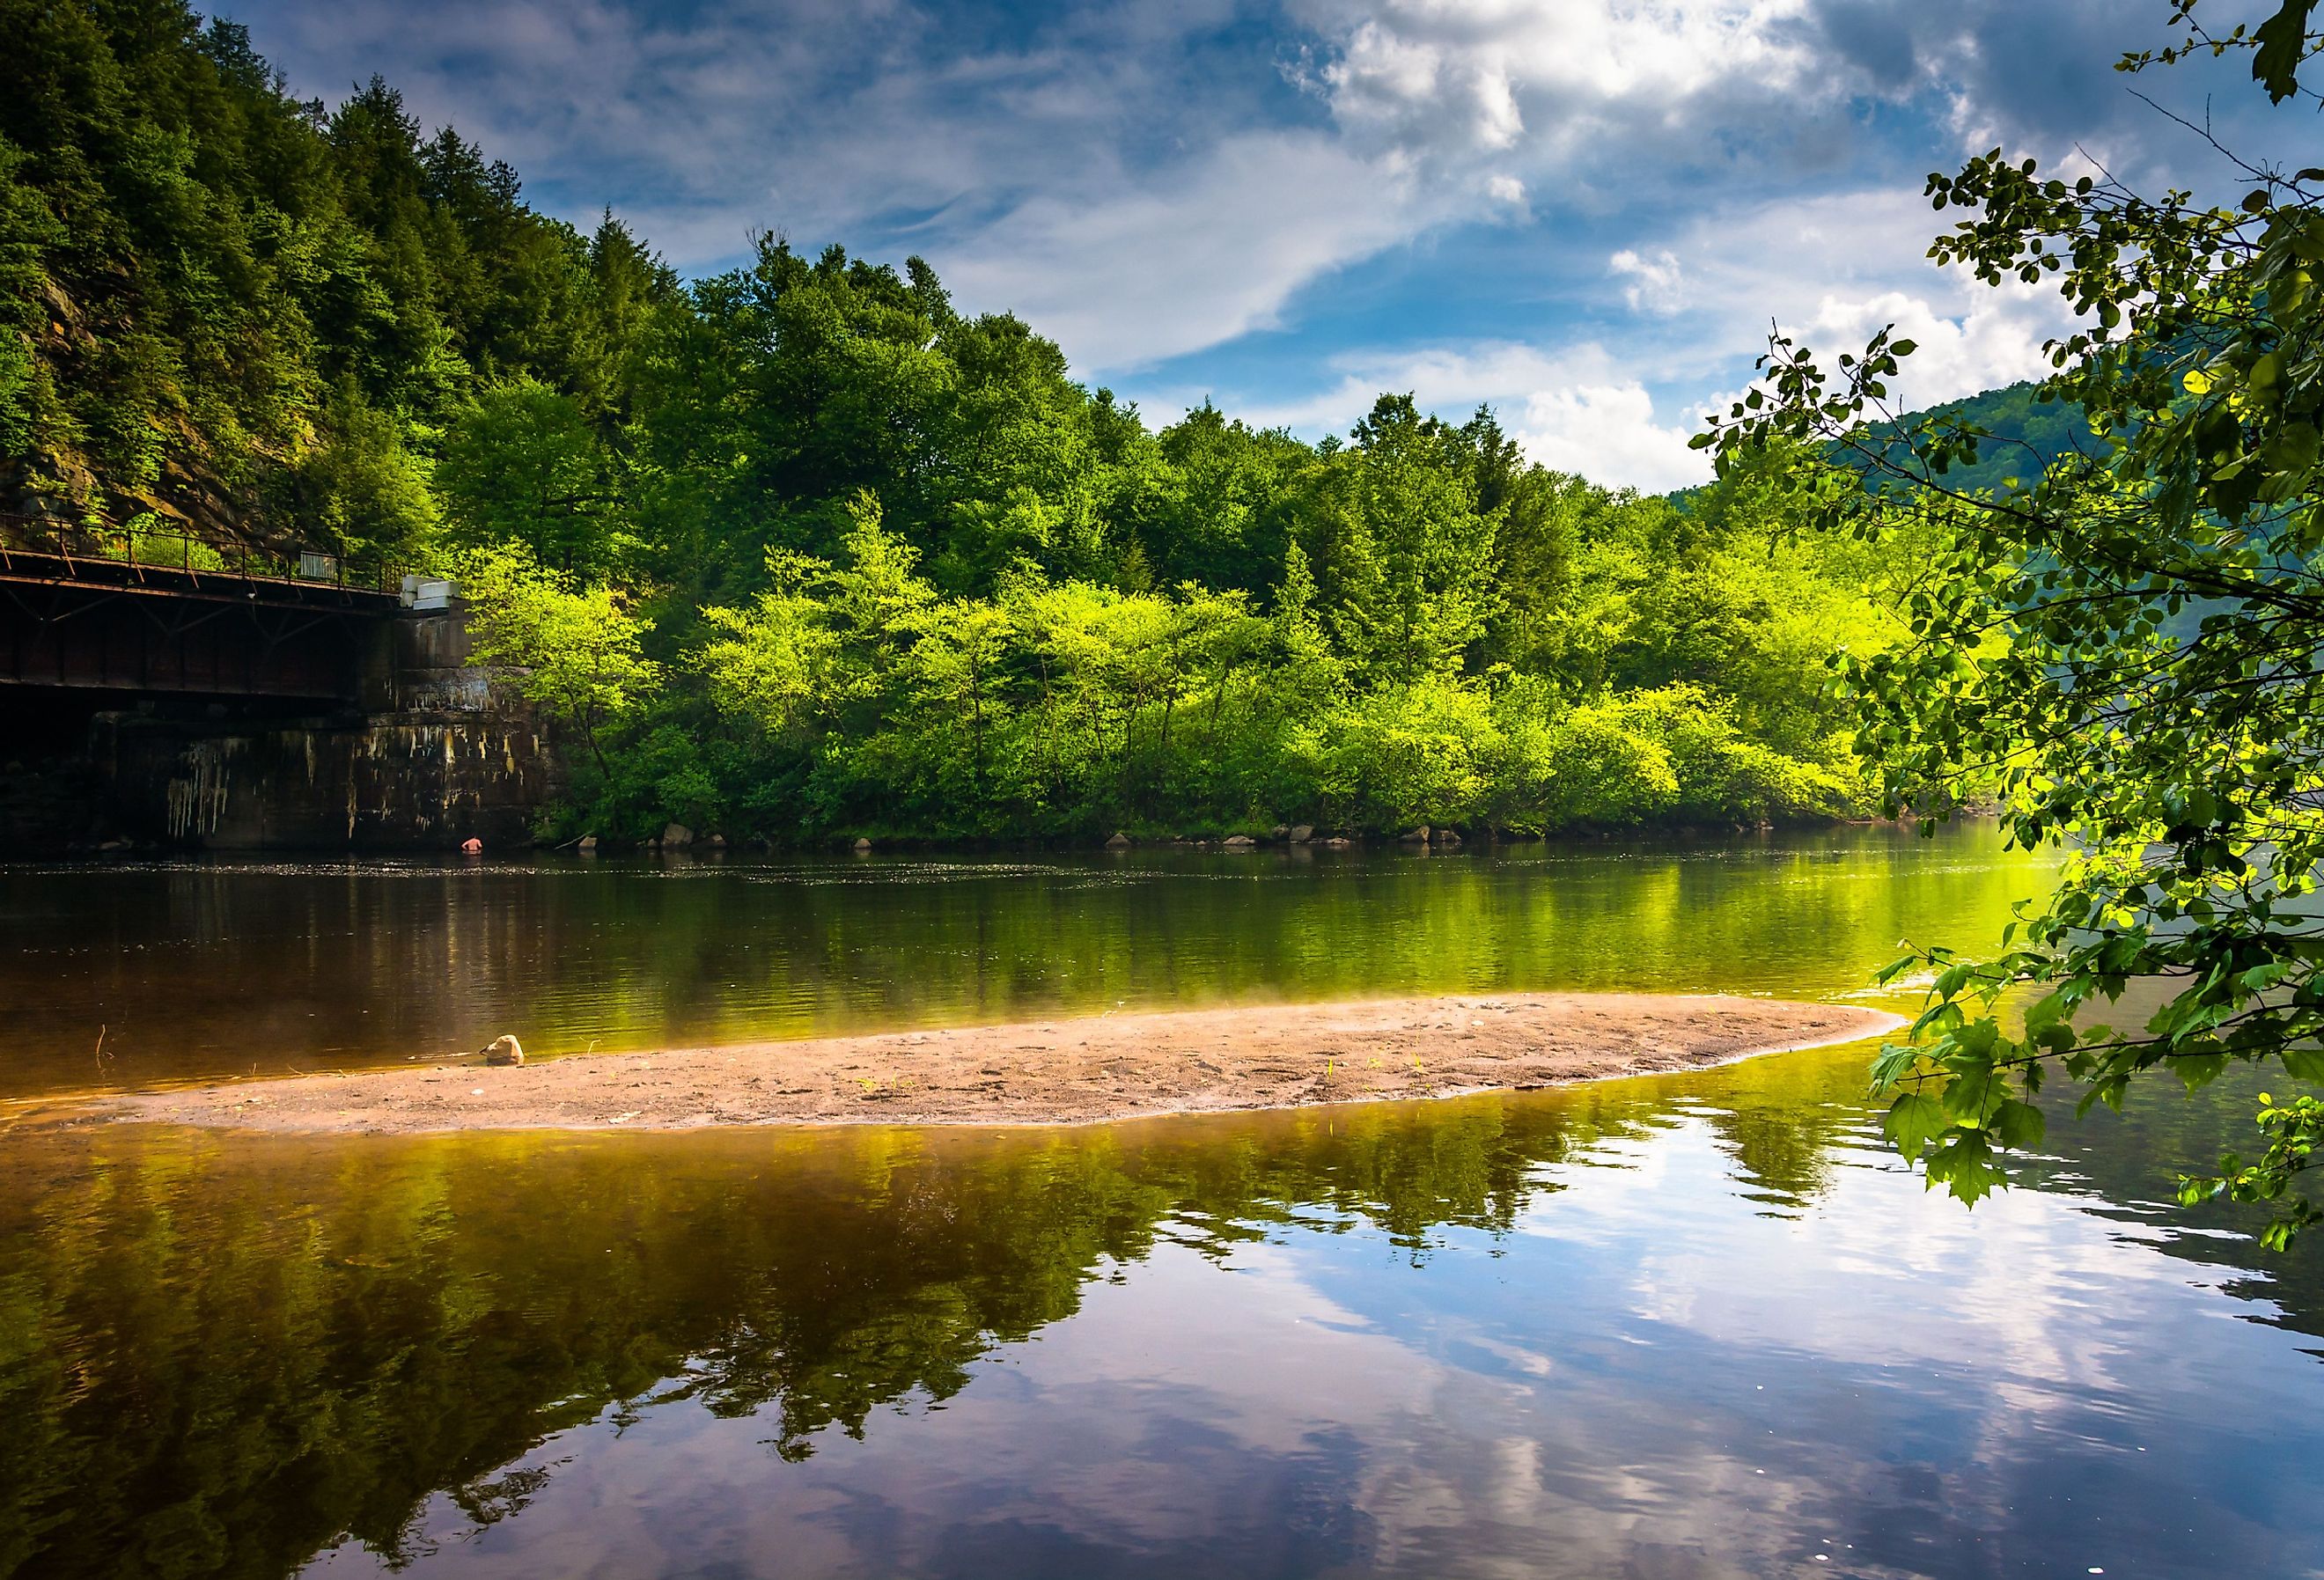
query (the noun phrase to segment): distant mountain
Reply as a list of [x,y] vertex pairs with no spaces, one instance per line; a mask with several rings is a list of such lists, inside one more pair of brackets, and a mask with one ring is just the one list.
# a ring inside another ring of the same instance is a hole
[[2013,478],[2029,482],[2059,455],[2093,444],[2080,405],[2063,402],[2042,402],[2035,399],[2036,384],[2027,382],[1989,391],[1914,414],[1917,417],[1950,418],[1975,425],[1994,436],[1979,441],[1978,461],[1953,465],[1941,476],[1947,486],[1966,490],[2000,488]]
[[[1964,491],[2000,489],[2011,477],[2029,482],[2058,455],[2093,445],[2080,406],[2073,402],[2036,401],[2036,383],[2026,382],[1998,388],[1912,413],[1875,431],[1899,432],[1904,424],[1922,418],[1950,418],[1975,425],[1993,436],[1980,440],[1976,462],[1956,464],[1941,475],[1945,485]],[[1693,509],[1709,485],[1673,492],[1666,497],[1683,511]]]

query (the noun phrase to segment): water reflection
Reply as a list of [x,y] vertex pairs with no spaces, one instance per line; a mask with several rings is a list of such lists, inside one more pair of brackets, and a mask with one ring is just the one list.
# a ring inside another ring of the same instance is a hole
[[1562,1092],[1051,1132],[744,1132],[676,1136],[487,1136],[300,1141],[124,1129],[12,1139],[0,1237],[0,1573],[250,1575],[406,1566],[429,1573],[1008,1575],[1656,1575],[2310,1574],[2324,1378],[2292,1329],[2320,1332],[2311,1262],[2254,1294],[2239,1245],[2110,1219],[2161,1167],[2127,1130],[2070,1132],[2048,1182],[1964,1215],[1868,1148],[1860,1049]]
[[1928,842],[1892,828],[1847,829],[1734,845],[1473,848],[1452,856],[1171,854],[1061,860],[624,865],[315,866],[239,864],[0,871],[0,1096],[226,1075],[359,1067],[468,1050],[509,1030],[537,1052],[625,1049],[1047,1015],[1062,1011],[1440,991],[1578,988],[1725,990],[1818,996],[1860,988],[1908,932],[1979,947],[2039,875],[1984,825]]

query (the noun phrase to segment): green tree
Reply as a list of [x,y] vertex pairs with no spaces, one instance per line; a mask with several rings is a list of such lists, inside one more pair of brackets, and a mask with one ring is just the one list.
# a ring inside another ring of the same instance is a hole
[[1324,585],[1332,596],[1331,616],[1341,645],[1376,676],[1404,682],[1459,668],[1499,607],[1493,550],[1500,512],[1480,512],[1458,434],[1418,412],[1409,395],[1384,395],[1353,432],[1354,445],[1338,455],[1324,481]]
[[457,542],[466,547],[520,544],[540,563],[590,581],[613,569],[620,547],[615,527],[617,499],[609,462],[578,399],[529,375],[480,391],[456,416],[442,442],[436,476]]
[[601,777],[610,772],[604,747],[604,735],[651,695],[662,679],[662,669],[641,652],[650,623],[629,612],[624,597],[609,587],[577,587],[568,577],[543,569],[520,549],[475,550],[459,562],[460,587],[466,603],[474,662],[512,667],[516,688],[578,731]]
[[[2064,875],[2046,904],[2024,913],[1999,958],[1969,961],[1930,950],[1897,964],[1938,973],[1914,1042],[1884,1054],[1877,1076],[1898,1089],[1887,1124],[1896,1144],[1966,1201],[1998,1182],[2000,1151],[2039,1141],[2044,1121],[2033,1099],[2053,1070],[2080,1085],[2082,1102],[2120,1105],[2142,1077],[2164,1071],[2194,1086],[2236,1061],[2274,1063],[2292,1080],[2324,1079],[2324,932],[2315,899],[2324,827],[2324,484],[2319,435],[2324,418],[2324,171],[2253,167],[2240,204],[2211,207],[2177,191],[2149,199],[2103,179],[2057,179],[1996,151],[1929,183],[1935,206],[1968,214],[1932,251],[1989,283],[2052,282],[2079,316],[2036,398],[2080,407],[2091,439],[1987,490],[1954,481],[1987,454],[1995,436],[1958,413],[1897,422],[1888,392],[1913,345],[1885,333],[1831,370],[1785,337],[1772,342],[1763,383],[1708,434],[1724,476],[1743,475],[1776,448],[1807,442],[1821,458],[1795,468],[1804,508],[1829,529],[1940,545],[1905,600],[1912,640],[1844,661],[1840,683],[1863,703],[1862,750],[1884,767],[1890,799],[1940,808],[1968,781],[1996,786],[2014,840],[2065,848]],[[2180,0],[2182,44],[2123,60],[2133,71],[2200,51],[2246,51],[2272,100],[2315,97],[2296,75],[2320,45],[2307,25],[2311,0],[2288,0],[2258,28],[2206,32],[2192,0]],[[2324,1131],[2324,1107],[2303,1096],[2263,1104],[2266,1154],[2183,1185],[2187,1198],[2285,1199]],[[2318,1212],[2294,1196],[2265,1233],[2278,1247]],[[2093,1007],[2126,998],[2160,1006],[2122,1027]],[[2022,1024],[1999,1013],[2024,993]]]

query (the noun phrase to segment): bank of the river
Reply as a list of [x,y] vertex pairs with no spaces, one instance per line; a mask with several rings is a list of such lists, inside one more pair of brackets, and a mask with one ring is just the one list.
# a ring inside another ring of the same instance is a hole
[[511,1067],[470,1063],[210,1086],[108,1099],[104,1109],[117,1118],[290,1132],[421,1132],[476,1129],[662,1129],[767,1123],[1074,1123],[1157,1114],[1435,1096],[1702,1067],[1748,1056],[1869,1037],[1900,1023],[1896,1016],[1869,1008],[1710,995],[1531,994],[1439,997],[1124,1015],[615,1056],[577,1056]]

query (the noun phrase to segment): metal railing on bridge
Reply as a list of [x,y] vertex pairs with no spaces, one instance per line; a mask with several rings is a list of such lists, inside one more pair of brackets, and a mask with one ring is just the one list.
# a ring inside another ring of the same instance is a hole
[[175,528],[152,525],[119,526],[0,513],[0,572],[37,575],[43,580],[119,582],[142,579],[141,572],[164,573],[189,584],[211,577],[296,588],[338,588],[351,592],[400,596],[408,567],[383,559],[346,557],[312,550],[280,550],[238,543],[219,543]]

